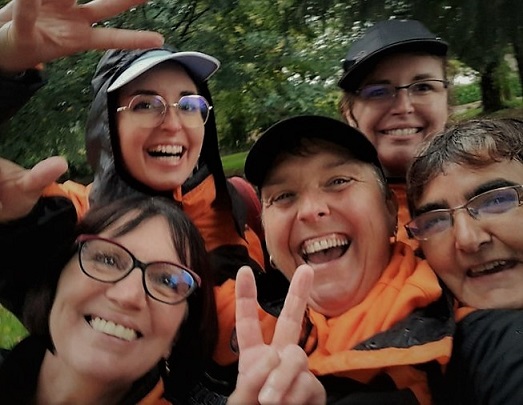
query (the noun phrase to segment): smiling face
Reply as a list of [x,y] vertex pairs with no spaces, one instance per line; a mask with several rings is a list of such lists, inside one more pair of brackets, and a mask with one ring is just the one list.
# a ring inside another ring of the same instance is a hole
[[[103,283],[90,278],[81,271],[77,254],[67,264],[60,277],[49,320],[50,331],[57,355],[51,357],[72,375],[81,376],[87,379],[102,382],[107,386],[111,383],[123,385],[130,384],[155,366],[160,359],[168,356],[179,328],[187,312],[187,301],[176,305],[170,305],[159,302],[147,296],[142,283],[142,272],[137,267],[124,279],[116,283]],[[128,249],[142,262],[161,261],[180,262],[178,255],[173,246],[168,225],[165,218],[157,216],[147,220],[127,234],[112,238],[110,230],[101,233],[100,236],[112,239]],[[125,220],[125,216],[110,228],[113,229]]]
[[[521,206],[508,211],[488,218],[474,219],[464,210],[455,211],[453,227],[442,232],[425,241],[421,241],[420,245],[428,261],[434,270],[460,301],[467,305],[479,308],[523,308],[523,235],[520,231],[523,226],[523,209]],[[523,184],[523,164],[515,160],[503,160],[483,167],[475,167],[453,164],[445,165],[445,171],[427,184],[419,199],[415,204],[415,212],[422,212],[431,209],[456,207],[466,203],[469,199],[486,191],[505,186]]]
[[[127,110],[117,114],[117,121],[121,153],[127,169],[134,179],[153,189],[161,191],[174,189],[184,183],[191,174],[197,163],[202,148],[205,128],[203,124],[194,128],[189,128],[183,125],[176,108],[169,108],[162,124],[153,128],[142,128]],[[141,94],[161,95],[170,104],[177,103],[182,96],[198,94],[196,85],[183,68],[176,63],[166,62],[146,72],[125,86],[119,91],[118,100],[118,106],[127,106],[134,95]]]
[[[448,118],[448,111],[447,91],[431,96],[430,102],[421,105],[412,102],[406,90],[400,90],[390,103],[377,103],[373,101],[368,101],[355,97],[351,108],[345,110],[345,117],[349,124],[358,128],[373,142],[377,150],[381,163],[389,176],[404,176],[407,168],[414,155],[417,148],[423,139],[443,129]],[[443,58],[437,56],[414,54],[394,54],[381,60],[360,85],[389,83],[395,86],[404,86],[416,81],[426,79],[445,79]]]
[[309,149],[310,153],[305,156],[287,155],[279,159],[267,176],[261,191],[263,206],[262,218],[265,229],[267,247],[276,265],[290,280],[298,265],[308,263],[314,268],[314,282],[310,302],[312,308],[328,316],[337,316],[361,302],[378,279],[387,265],[391,254],[389,239],[395,227],[395,211],[392,203],[387,203],[373,167],[369,164],[354,160],[338,146],[316,146]]

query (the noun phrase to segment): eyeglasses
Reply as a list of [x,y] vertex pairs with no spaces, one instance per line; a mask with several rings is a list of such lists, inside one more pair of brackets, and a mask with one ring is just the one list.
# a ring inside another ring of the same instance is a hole
[[136,267],[142,271],[142,279],[145,292],[153,299],[171,305],[177,304],[188,298],[195,289],[201,285],[201,278],[191,270],[181,265],[169,262],[155,262],[145,263],[140,261],[128,250],[116,242],[93,235],[80,235],[77,240],[79,244],[78,250],[80,267],[84,274],[91,278],[104,283],[116,283],[129,275]]
[[170,104],[160,95],[152,95],[140,94],[133,97],[127,106],[118,107],[116,111],[121,112],[128,111],[135,119],[138,125],[144,128],[153,128],[159,126],[164,122],[169,107],[175,108],[180,119],[183,125],[188,128],[193,128],[203,126],[206,122],[209,116],[210,111],[212,108],[204,97],[199,95],[192,95],[182,96],[178,102]]
[[391,84],[370,84],[362,87],[355,92],[358,97],[365,101],[376,102],[389,103],[393,101],[397,95],[398,91],[403,89],[407,90],[409,96],[412,103],[423,104],[431,102],[434,95],[441,93],[448,87],[449,82],[445,80],[435,79],[428,79],[414,82],[404,86],[395,86]]
[[473,197],[461,206],[449,209],[439,209],[423,213],[410,221],[405,227],[410,238],[414,238],[422,241],[427,240],[438,234],[451,228],[454,222],[453,215],[458,210],[465,209],[470,216],[477,220],[489,218],[505,213],[523,204],[523,185],[517,185],[498,188],[483,193]]

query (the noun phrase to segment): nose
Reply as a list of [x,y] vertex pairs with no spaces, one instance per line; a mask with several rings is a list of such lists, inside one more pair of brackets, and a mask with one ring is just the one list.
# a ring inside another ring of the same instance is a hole
[[168,105],[162,122],[161,127],[167,129],[174,131],[180,130],[182,126],[182,122],[178,112],[178,108],[170,104]]
[[486,231],[479,220],[477,220],[471,217],[466,210],[460,210],[455,212],[454,213],[454,221],[453,228],[455,239],[455,245],[456,249],[464,252],[471,253],[479,252],[484,245],[491,241],[491,237],[490,233]]
[[398,89],[395,96],[392,101],[391,112],[395,114],[406,114],[410,113],[414,111],[414,107],[412,103],[411,98],[407,89]]
[[129,309],[142,309],[146,304],[146,293],[143,284],[142,271],[138,268],[134,268],[126,277],[116,283],[110,284],[106,291],[106,295],[111,301],[115,302],[121,307]]
[[317,192],[310,192],[300,195],[298,202],[298,212],[297,216],[299,220],[304,221],[309,221],[314,222],[325,216],[329,214],[330,212],[328,205],[324,197],[319,193],[315,190]]

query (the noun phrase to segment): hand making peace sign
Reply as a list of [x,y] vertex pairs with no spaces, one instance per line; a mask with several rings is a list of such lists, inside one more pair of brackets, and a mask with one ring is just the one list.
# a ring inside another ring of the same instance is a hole
[[272,343],[268,345],[263,342],[257,307],[255,279],[249,267],[241,267],[236,278],[236,330],[240,353],[239,364],[239,372],[236,389],[229,398],[228,404],[290,404],[313,405],[326,403],[326,395],[324,387],[308,369],[307,357],[302,348],[297,345],[302,326],[303,317],[313,280],[313,269],[307,265],[301,265],[296,271],[292,279],[283,309],[278,319]]

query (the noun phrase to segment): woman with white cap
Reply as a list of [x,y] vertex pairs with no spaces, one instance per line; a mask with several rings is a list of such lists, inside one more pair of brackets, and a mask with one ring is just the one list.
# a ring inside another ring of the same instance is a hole
[[[218,286],[234,278],[239,268],[244,265],[250,266],[256,274],[261,274],[265,259],[260,239],[246,223],[246,209],[240,195],[226,179],[220,159],[214,109],[207,81],[219,67],[220,62],[210,55],[199,52],[180,52],[167,46],[146,50],[109,50],[100,60],[92,82],[94,97],[88,116],[86,131],[86,147],[88,160],[94,171],[94,182],[87,186],[70,181],[60,184],[36,180],[28,170],[25,180],[26,189],[15,193],[18,200],[28,196],[27,189],[31,189],[29,198],[18,206],[20,217],[28,214],[40,196],[49,209],[43,210],[52,222],[53,214],[62,210],[74,210],[73,219],[81,218],[91,204],[102,205],[125,196],[137,194],[165,196],[181,207],[196,226],[203,237],[206,249],[210,256],[212,283]],[[234,387],[237,369],[233,365],[233,371],[222,376],[223,367],[217,367],[212,380],[223,380],[224,394],[230,393]],[[51,162],[53,174],[47,178],[56,179],[66,168],[65,162],[55,160]],[[220,294],[221,299],[234,298],[234,289],[227,289]],[[52,235],[43,242],[52,245]],[[56,230],[65,225],[57,223]]]

